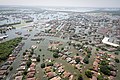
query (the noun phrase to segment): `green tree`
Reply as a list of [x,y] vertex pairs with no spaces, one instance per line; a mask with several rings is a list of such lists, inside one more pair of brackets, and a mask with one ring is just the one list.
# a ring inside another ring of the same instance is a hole
[[37,62],[40,62],[40,57],[38,57],[36,58]]
[[30,59],[27,61],[27,66],[28,68],[31,64],[32,63]]
[[9,69],[11,71],[13,69],[12,65]]
[[98,75],[97,80],[104,80],[104,76],[100,75]]
[[115,62],[119,63],[120,62],[118,58],[115,58]]
[[41,68],[45,68],[45,63],[42,63],[41,66]]
[[119,52],[115,52],[114,54],[119,55]]
[[80,62],[80,58],[76,58],[75,60],[77,64]]
[[111,73],[110,74],[110,69],[108,65],[101,65],[100,67],[100,71],[104,74],[106,75],[110,75]]
[[54,63],[51,62],[47,63],[47,66],[53,66],[53,64]]
[[60,57],[59,56],[58,53],[53,53],[53,57],[56,58]]
[[89,58],[86,56],[83,61],[84,63],[89,64]]
[[80,75],[79,73],[78,78],[77,80],[83,80],[83,78],[81,74]]
[[42,51],[42,49],[39,49],[39,51]]
[[90,70],[86,70],[85,73],[85,74],[88,78],[92,78],[92,72]]

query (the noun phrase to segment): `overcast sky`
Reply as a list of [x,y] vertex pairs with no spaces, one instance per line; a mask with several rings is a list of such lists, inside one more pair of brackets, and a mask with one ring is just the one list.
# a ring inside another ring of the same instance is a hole
[[120,0],[0,0],[0,5],[19,5],[32,6],[30,5],[35,6],[63,6],[70,7],[68,6],[75,7],[119,7],[120,9]]

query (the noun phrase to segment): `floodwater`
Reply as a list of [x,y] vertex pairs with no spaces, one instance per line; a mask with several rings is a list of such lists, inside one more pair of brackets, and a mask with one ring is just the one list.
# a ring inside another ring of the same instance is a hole
[[[44,78],[43,77],[44,74],[41,68],[40,69],[40,65],[42,63],[43,57],[42,55],[44,54],[44,56],[45,54],[44,59],[47,58],[52,58],[52,53],[49,51],[47,49],[49,41],[50,40],[54,40],[59,41],[66,42],[69,40],[65,40],[64,38],[64,40],[60,38],[47,36],[40,36],[46,39],[45,40],[40,42],[40,44],[37,44],[36,41],[31,41],[32,37],[33,39],[35,34],[40,32],[42,28],[39,27],[37,28],[25,27],[27,28],[19,27],[17,28],[6,32],[8,36],[8,38],[0,42],[4,42],[8,40],[12,39],[16,37],[20,37],[22,36],[23,38],[25,34],[30,34],[30,35],[27,40],[23,40],[21,41],[26,43],[25,44],[22,49],[19,53],[17,57],[13,63],[12,66],[13,66],[13,70],[11,71],[10,71],[5,80],[13,80],[13,78],[14,74],[18,71],[16,69],[18,68],[20,63],[21,63],[22,55],[22,54],[25,50],[30,48],[32,45],[36,45],[37,47],[37,49],[35,49],[35,54],[40,55],[41,55],[40,60],[41,58],[41,62],[39,64],[38,62],[37,68],[36,66],[38,72],[39,69],[40,73],[41,74],[35,76],[40,76],[40,80],[47,80]],[[23,34],[19,35],[15,34],[15,32],[20,32]],[[29,32],[28,29],[32,29],[33,30]],[[39,49],[43,49],[42,50],[40,53]]]

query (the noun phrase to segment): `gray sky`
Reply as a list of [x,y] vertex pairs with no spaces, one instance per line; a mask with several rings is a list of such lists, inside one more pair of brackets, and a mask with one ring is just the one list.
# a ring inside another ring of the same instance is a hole
[[119,7],[120,9],[120,0],[0,0],[0,5],[20,5],[31,6],[29,5],[36,6],[64,6],[79,7]]

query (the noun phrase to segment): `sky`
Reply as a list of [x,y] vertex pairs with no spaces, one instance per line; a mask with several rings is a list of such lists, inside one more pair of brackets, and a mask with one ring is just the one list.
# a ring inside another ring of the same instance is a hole
[[0,0],[0,5],[17,5],[32,6],[56,6],[71,7],[119,7],[120,9],[120,0]]

